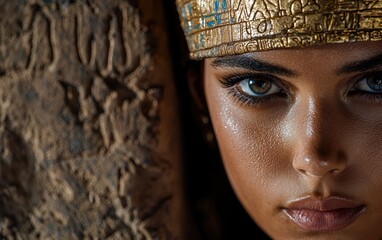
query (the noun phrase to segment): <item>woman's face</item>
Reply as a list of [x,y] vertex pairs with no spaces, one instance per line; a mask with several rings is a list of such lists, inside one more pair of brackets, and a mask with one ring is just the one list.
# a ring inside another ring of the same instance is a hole
[[210,59],[205,59],[204,85],[207,102],[216,136],[228,176],[240,201],[258,225],[274,239],[295,239],[299,238],[322,239],[382,239],[382,52],[382,42],[365,42],[363,43],[335,44],[302,49],[276,50]]

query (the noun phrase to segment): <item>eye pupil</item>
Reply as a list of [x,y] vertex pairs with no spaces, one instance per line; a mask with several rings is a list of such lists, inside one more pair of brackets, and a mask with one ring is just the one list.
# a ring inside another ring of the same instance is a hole
[[[252,79],[248,81],[249,88],[255,93],[258,94],[262,94],[266,93],[271,89],[272,85],[270,81],[258,80],[257,80]],[[381,85],[381,90],[382,88],[382,84]],[[382,83],[382,79],[381,82]]]
[[378,77],[373,77],[375,78],[368,78],[367,81],[368,86],[372,89],[376,91],[382,91],[382,78]]

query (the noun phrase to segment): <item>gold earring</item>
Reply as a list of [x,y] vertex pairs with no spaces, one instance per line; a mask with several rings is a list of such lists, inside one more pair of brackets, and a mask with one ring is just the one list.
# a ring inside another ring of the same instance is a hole
[[200,116],[200,120],[202,127],[202,134],[204,139],[209,145],[213,145],[215,141],[215,138],[211,122],[209,116],[206,114],[201,114]]

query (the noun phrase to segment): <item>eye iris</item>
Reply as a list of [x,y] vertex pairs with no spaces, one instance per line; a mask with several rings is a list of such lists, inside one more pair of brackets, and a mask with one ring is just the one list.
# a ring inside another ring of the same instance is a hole
[[380,77],[374,77],[372,78],[368,78],[367,81],[368,86],[372,89],[376,91],[382,91],[382,78]]
[[[249,88],[255,93],[258,94],[263,94],[267,92],[271,89],[272,86],[270,82],[268,81],[260,80],[256,80],[252,79],[248,81]],[[381,85],[381,90],[382,88],[382,84]],[[382,83],[382,79],[381,82]]]

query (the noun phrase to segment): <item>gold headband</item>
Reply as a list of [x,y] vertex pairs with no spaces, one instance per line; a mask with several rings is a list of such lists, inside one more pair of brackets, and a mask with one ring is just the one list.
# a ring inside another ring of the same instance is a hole
[[228,55],[239,54],[256,51],[297,47],[303,47],[331,43],[338,43],[382,40],[382,0],[176,0],[183,30],[185,34],[192,59],[198,59]]

